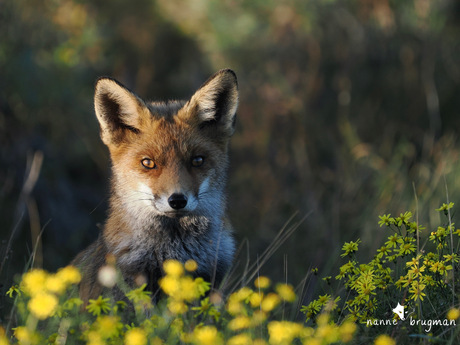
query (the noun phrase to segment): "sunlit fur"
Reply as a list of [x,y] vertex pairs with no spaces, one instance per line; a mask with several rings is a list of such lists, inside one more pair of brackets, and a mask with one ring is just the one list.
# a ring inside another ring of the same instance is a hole
[[[95,298],[103,290],[97,281],[97,271],[105,264],[107,255],[112,254],[126,281],[133,286],[135,281],[147,281],[149,289],[156,293],[158,279],[162,274],[162,263],[167,259],[176,259],[182,262],[192,259],[198,263],[197,275],[219,284],[232,262],[234,251],[234,242],[226,213],[225,187],[228,162],[228,144],[234,128],[238,97],[236,76],[231,70],[222,70],[213,76],[187,101],[175,101],[163,103],[146,102],[114,80],[107,78],[100,79],[96,84],[95,97],[95,110],[101,129],[101,138],[109,149],[112,162],[112,174],[109,216],[97,241],[77,256],[73,263],[83,268],[84,277],[79,290],[83,299]],[[175,210],[167,200],[173,194],[184,195],[188,203],[183,207]],[[141,164],[145,158],[155,161],[155,168],[150,169]],[[198,156],[204,157],[204,163],[197,167],[192,165],[193,158]]]

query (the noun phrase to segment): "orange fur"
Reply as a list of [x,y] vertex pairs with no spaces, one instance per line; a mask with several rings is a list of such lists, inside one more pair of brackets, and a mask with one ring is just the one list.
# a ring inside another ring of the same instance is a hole
[[95,110],[101,129],[101,138],[109,149],[112,162],[112,178],[109,216],[97,241],[77,256],[73,262],[83,270],[83,280],[79,289],[83,299],[95,298],[103,289],[97,279],[97,274],[109,254],[115,258],[126,282],[132,286],[141,277],[151,291],[156,292],[158,279],[162,274],[162,263],[167,259],[174,259],[184,262],[190,258],[198,262],[198,274],[219,284],[230,265],[234,251],[234,243],[226,213],[225,187],[228,162],[228,143],[234,129],[238,97],[236,76],[231,70],[221,70],[201,86],[189,101],[176,101],[164,103],[146,102],[113,79],[103,78],[97,81],[95,95]]

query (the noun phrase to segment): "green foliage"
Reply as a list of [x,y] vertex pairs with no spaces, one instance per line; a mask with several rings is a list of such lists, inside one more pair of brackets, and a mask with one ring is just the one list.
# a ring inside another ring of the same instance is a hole
[[[361,264],[357,257],[357,241],[344,244],[342,257],[348,257],[348,262],[341,266],[335,279],[337,283],[332,295],[339,296],[333,301],[331,295],[322,295],[301,309],[307,320],[313,320],[324,311],[333,312],[338,319],[351,319],[373,329],[369,333],[390,333],[398,324],[398,337],[403,341],[409,335],[422,338],[453,338],[452,332],[458,333],[458,328],[439,327],[459,317],[449,317],[447,312],[450,308],[453,316],[458,310],[459,302],[457,297],[460,291],[459,262],[458,252],[460,229],[455,230],[454,224],[451,222],[450,213],[454,203],[449,203],[436,210],[446,215],[446,225],[438,227],[436,231],[424,235],[422,226],[416,221],[412,221],[412,212],[401,213],[399,217],[393,217],[389,214],[380,216],[379,226],[391,232],[384,244],[379,248],[371,261]],[[411,320],[395,322],[400,318],[391,312],[399,302],[408,311],[404,317]],[[435,327],[428,326],[421,320],[442,320],[441,324]],[[390,321],[385,324],[381,320],[385,320]],[[340,295],[345,297],[340,301]]]
[[[115,301],[110,297],[99,296],[96,300],[90,300],[85,309],[81,308],[83,302],[77,297],[72,297],[72,283],[77,285],[79,277],[75,268],[69,266],[62,270],[74,274],[74,279],[64,280],[68,275],[58,274],[50,274],[42,270],[31,270],[22,277],[18,294],[14,297],[18,306],[25,306],[14,311],[21,321],[13,329],[12,335],[0,328],[0,344],[4,345],[11,344],[32,345],[45,343],[50,344],[124,344],[129,345],[164,344],[179,344],[188,343],[200,345],[233,344],[290,344],[295,338],[305,342],[316,341],[326,345],[340,341],[347,342],[351,340],[356,328],[353,322],[334,323],[326,313],[318,318],[318,326],[314,328],[308,327],[298,322],[284,320],[281,316],[296,300],[296,295],[292,286],[285,284],[277,284],[272,292],[270,288],[270,281],[265,277],[259,277],[255,283],[256,290],[246,286],[234,292],[225,300],[219,292],[214,291],[205,297],[205,293],[209,291],[209,283],[204,282],[202,278],[193,278],[185,272],[181,263],[174,261],[167,261],[164,266],[165,275],[159,282],[165,297],[154,306],[151,302],[151,293],[145,290],[145,284],[126,293],[126,300],[130,305],[120,309],[120,301]],[[63,285],[58,290],[54,287]]]
[[[435,341],[452,341],[458,337],[460,329],[455,323],[460,317],[458,295],[460,288],[458,247],[460,231],[455,229],[450,217],[454,203],[449,203],[436,210],[446,214],[446,225],[430,233],[422,245],[422,227],[414,220],[411,212],[402,213],[397,217],[386,215],[380,216],[379,226],[392,233],[369,262],[361,264],[357,257],[359,240],[344,243],[342,257],[347,257],[348,262],[339,267],[337,276],[324,279],[332,292],[321,295],[299,309],[305,316],[305,322],[287,319],[286,315],[295,315],[298,297],[290,284],[276,284],[273,288],[269,277],[259,276],[254,283],[254,287],[244,286],[225,297],[219,291],[209,291],[209,284],[201,278],[192,278],[187,271],[196,271],[196,263],[189,261],[184,266],[176,261],[167,261],[164,265],[165,276],[158,281],[164,296],[156,305],[152,304],[151,293],[145,290],[146,284],[127,292],[125,301],[115,301],[110,295],[91,300],[85,308],[81,308],[83,302],[77,297],[72,297],[71,287],[81,279],[78,271],[70,266],[53,274],[37,269],[26,272],[19,285],[11,288],[8,295],[16,300],[18,322],[11,337],[0,328],[0,344],[39,344],[46,340],[50,344],[60,344],[64,339],[66,344],[123,344],[130,345],[190,343],[199,345],[224,344],[260,344],[285,345],[300,342],[306,344],[332,344],[375,340],[375,344],[389,344],[430,340]],[[394,338],[380,334],[392,334]]]
[[110,302],[109,304],[110,300],[109,298],[104,298],[100,295],[96,300],[92,299],[90,299],[88,304],[86,308],[88,312],[95,316],[99,316],[99,315],[108,313],[111,309]]

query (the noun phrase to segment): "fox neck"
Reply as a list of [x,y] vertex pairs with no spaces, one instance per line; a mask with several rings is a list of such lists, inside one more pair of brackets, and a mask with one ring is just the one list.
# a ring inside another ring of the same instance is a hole
[[[226,205],[224,197],[216,197],[210,196],[201,203],[205,204],[197,212],[174,217],[158,214],[147,204],[134,205],[137,202],[126,196],[124,191],[115,187],[120,184],[113,180],[109,216],[103,232],[103,236],[109,252],[115,255],[119,265],[138,269],[140,264],[151,265],[160,265],[163,260],[168,259],[187,260],[184,253],[189,251],[191,247],[196,247],[197,243],[201,243],[200,239],[205,238],[216,243],[218,239],[211,238],[221,233],[224,226]],[[220,191],[215,189],[213,195],[225,195]],[[171,253],[171,244],[178,246]],[[150,256],[150,263],[145,258]]]

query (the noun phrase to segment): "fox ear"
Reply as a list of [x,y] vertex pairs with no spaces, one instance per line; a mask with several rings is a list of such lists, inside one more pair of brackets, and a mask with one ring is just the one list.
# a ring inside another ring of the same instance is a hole
[[236,112],[238,104],[238,87],[236,75],[231,69],[226,69],[218,72],[208,79],[196,92],[189,101],[189,117],[193,117],[195,122],[198,119],[200,127],[204,128],[208,126],[217,126],[226,135],[230,136],[233,134],[236,120]]
[[142,119],[142,115],[147,109],[145,103],[136,95],[114,79],[108,78],[101,78],[96,82],[94,101],[96,115],[101,128],[101,138],[106,145],[117,144],[123,140],[127,133],[139,133],[139,129]]

